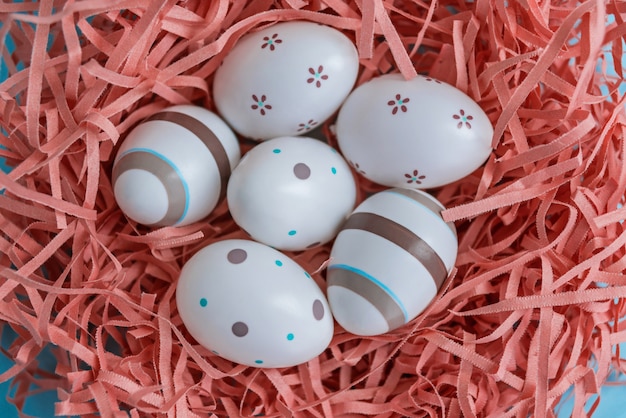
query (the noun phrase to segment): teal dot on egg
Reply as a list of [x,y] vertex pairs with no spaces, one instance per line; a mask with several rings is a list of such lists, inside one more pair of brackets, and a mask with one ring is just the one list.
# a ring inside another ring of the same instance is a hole
[[293,333],[289,333],[288,335],[287,333],[287,340],[292,341],[294,339],[294,335]]
[[281,151],[280,149],[273,149],[273,151],[272,151],[274,154],[278,154],[282,152]]
[[307,272],[306,271],[304,272],[306,277],[309,278],[311,278],[311,275]]
[[263,360],[255,360],[255,363],[258,364],[263,364]]
[[279,260],[277,260],[276,259],[275,264],[280,267],[283,266],[283,262]]
[[336,174],[337,172],[336,168],[334,167],[332,167],[331,170],[332,174]]
[[207,299],[205,298],[201,298],[199,303],[200,303],[201,308],[202,307],[206,307],[208,303]]
[[288,233],[289,236],[293,236],[296,235],[297,231],[295,230],[290,230]]

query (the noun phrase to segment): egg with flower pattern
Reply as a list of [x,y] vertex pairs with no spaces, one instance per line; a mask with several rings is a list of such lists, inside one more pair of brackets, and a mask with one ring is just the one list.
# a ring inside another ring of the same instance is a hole
[[336,124],[336,134],[339,147],[344,156],[361,175],[376,183],[391,187],[416,188],[432,188],[451,183],[470,174],[486,161],[492,150],[491,146],[493,127],[487,115],[477,103],[457,88],[429,77],[418,76],[408,81],[398,74],[390,74],[375,78],[361,85],[352,92],[340,109]]
[[320,125],[336,112],[351,90],[356,80],[359,66],[358,53],[352,41],[341,32],[333,28],[312,22],[300,21],[291,21],[279,23],[251,33],[241,38],[224,59],[222,64],[216,71],[213,84],[213,97],[218,111],[234,130],[246,137],[261,140],[282,136],[302,135]]

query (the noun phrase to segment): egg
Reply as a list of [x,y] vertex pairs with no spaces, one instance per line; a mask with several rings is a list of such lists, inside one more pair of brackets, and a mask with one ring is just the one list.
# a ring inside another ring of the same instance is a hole
[[116,156],[113,166],[112,181],[115,198],[120,208],[130,219],[148,226],[183,226],[200,220],[210,214],[226,191],[227,182],[231,172],[240,159],[240,148],[235,134],[219,116],[204,108],[192,105],[178,105],[167,108],[152,115],[132,130],[124,140]]
[[234,221],[254,239],[281,250],[298,251],[324,244],[334,238],[344,220],[353,209],[356,201],[356,183],[348,164],[337,151],[322,141],[307,137],[279,137],[258,144],[246,153],[231,175],[227,190],[227,199],[230,212]]
[[456,230],[453,224],[445,222],[439,213],[445,208],[435,198],[420,190],[400,188],[394,188],[377,193],[364,200],[347,219],[333,244],[327,269],[327,287],[328,300],[335,320],[345,329],[353,334],[367,336],[382,334],[393,330],[409,322],[422,312],[435,297],[454,265],[458,249]]
[[477,103],[457,88],[429,77],[419,76],[407,81],[400,74],[387,74],[373,79],[357,87],[346,100],[338,114],[335,128],[339,148],[357,172],[373,182],[390,187],[428,189],[451,183],[470,174],[484,163],[492,151],[491,144],[493,128],[489,118]]
[[308,361],[322,353],[327,347],[333,335],[334,325],[326,298],[311,276],[294,261],[278,251],[260,243],[248,240],[231,239],[216,242],[203,248],[187,261],[181,271],[176,290],[177,309],[186,328],[196,341],[219,356],[243,365],[266,368],[294,366]]
[[244,136],[258,140],[263,140],[281,136],[292,136],[306,133],[322,123],[335,113],[352,89],[356,79],[359,67],[358,53],[354,44],[348,37],[334,28],[307,21],[289,21],[275,24],[242,37],[229,52],[215,73],[213,88],[214,102],[219,112],[235,131]]

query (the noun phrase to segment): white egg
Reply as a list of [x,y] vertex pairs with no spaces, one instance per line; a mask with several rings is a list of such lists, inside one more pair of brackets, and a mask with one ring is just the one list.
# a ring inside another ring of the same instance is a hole
[[222,65],[216,71],[213,86],[213,95],[217,109],[234,130],[244,136],[259,140],[303,134],[320,125],[336,111],[350,92],[356,80],[359,66],[358,53],[352,41],[337,29],[311,22],[301,21],[291,21],[279,23],[244,36],[235,45],[225,58]]
[[308,361],[323,352],[327,347],[333,335],[333,320],[325,296],[310,275],[295,262],[280,252],[257,242],[245,240],[224,240],[209,245],[198,252],[183,266],[176,290],[177,309],[188,331],[200,344],[222,357],[240,364],[264,368],[293,366]]
[[254,239],[281,250],[297,251],[323,244],[334,238],[342,223],[352,210],[356,200],[356,183],[348,165],[338,152],[324,142],[308,137],[279,137],[260,143],[245,154],[237,168],[233,172],[228,184],[227,199],[230,212],[234,221]]
[[226,191],[227,180],[240,158],[239,144],[235,135],[225,122],[213,113],[201,107],[189,105],[179,105],[167,108],[153,115],[132,130],[121,145],[113,165],[112,182],[116,200],[122,211],[130,218],[139,223],[151,226],[181,226],[195,222],[209,215]]
[[336,133],[339,147],[345,157],[360,174],[374,182],[385,186],[423,189],[437,187],[456,181],[468,175],[482,165],[490,155],[493,132],[492,124],[480,106],[464,93],[452,86],[431,78],[419,76],[407,81],[400,74],[389,74],[371,80],[361,85],[352,92],[341,108],[336,123]]
[[396,188],[374,194],[361,203],[349,217],[339,233],[333,245],[327,270],[328,298],[334,318],[348,331],[357,335],[378,335],[400,327],[413,319],[423,311],[433,299],[454,265],[458,248],[455,225],[443,221],[440,213],[444,208],[436,199],[424,192],[412,189]]

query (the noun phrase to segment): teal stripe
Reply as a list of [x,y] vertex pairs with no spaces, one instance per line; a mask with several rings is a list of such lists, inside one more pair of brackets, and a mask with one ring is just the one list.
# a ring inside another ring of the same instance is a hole
[[341,269],[350,271],[374,283],[387,293],[391,297],[401,310],[405,319],[405,323],[409,321],[409,317],[405,307],[401,301],[398,297],[389,287],[379,280],[364,271],[352,266],[344,264],[336,264],[328,266],[328,269]]
[[162,160],[168,164],[175,171],[183,185],[185,196],[185,205],[184,210],[182,216],[175,222],[177,223],[181,222],[186,216],[188,211],[190,199],[189,187],[182,173],[175,163],[168,158],[164,155],[158,152],[147,148],[137,147],[135,148],[131,148],[125,151],[120,155],[118,159],[120,159],[126,155],[136,152],[143,152],[151,154]]

